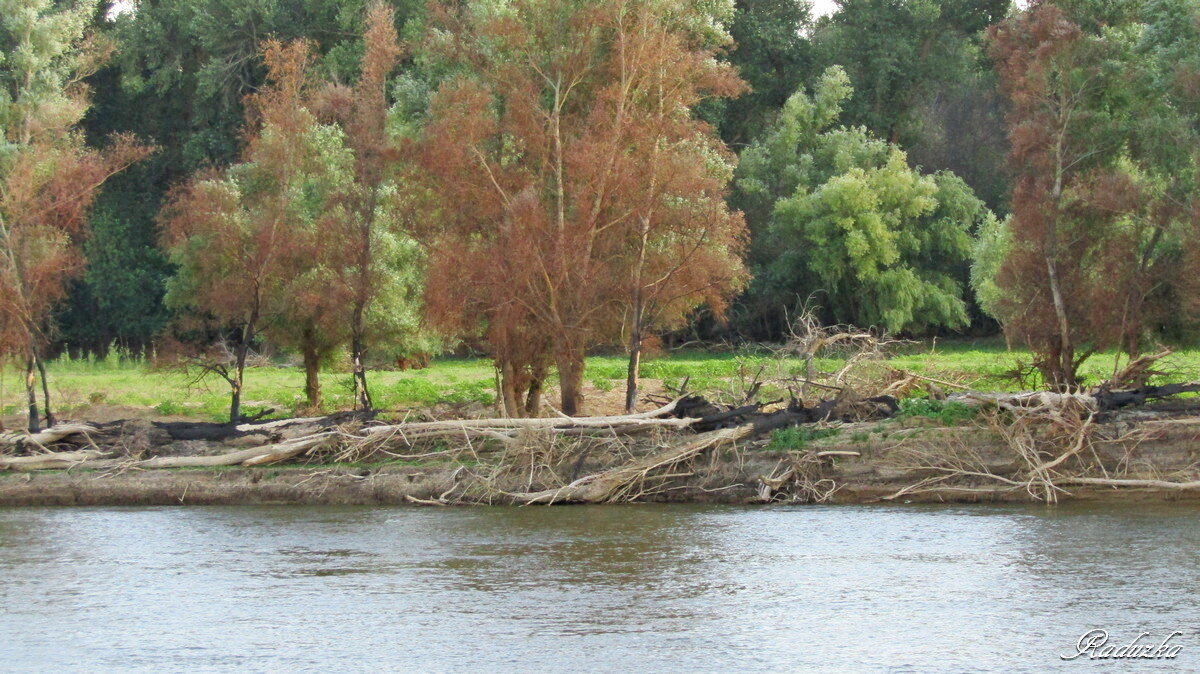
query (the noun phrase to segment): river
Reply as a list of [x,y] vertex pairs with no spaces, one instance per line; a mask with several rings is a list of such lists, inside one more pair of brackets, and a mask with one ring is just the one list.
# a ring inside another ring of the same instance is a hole
[[237,507],[0,509],[0,669],[5,671],[120,670],[169,671],[630,671],[1083,671],[1089,662],[1060,660],[1089,629],[1108,629],[1113,643],[1127,643],[1144,630],[1155,643],[1178,629],[1176,660],[1136,663],[1151,671],[1200,671],[1200,510],[1183,506],[912,506],[760,507],[665,506],[462,508]]

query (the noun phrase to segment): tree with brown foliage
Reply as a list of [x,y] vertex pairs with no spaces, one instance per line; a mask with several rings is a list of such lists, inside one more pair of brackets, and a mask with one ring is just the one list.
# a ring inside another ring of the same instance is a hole
[[11,44],[11,51],[0,53],[0,355],[24,361],[29,432],[37,432],[40,422],[35,386],[40,373],[46,423],[55,424],[41,351],[50,337],[52,312],[65,294],[67,281],[79,275],[83,266],[82,245],[88,234],[87,216],[98,189],[106,179],[147,155],[151,150],[127,137],[117,137],[106,150],[88,148],[78,126],[90,104],[90,93],[82,80],[94,73],[110,54],[113,46],[85,32],[92,7],[84,3],[56,10],[48,0],[5,0],[0,3],[0,43]]
[[[429,314],[447,329],[485,335],[501,377],[501,396],[508,415],[537,414],[537,399],[551,362],[557,367],[564,414],[580,413],[586,347],[618,338],[627,319],[640,335],[652,321],[685,312],[703,298],[720,296],[736,286],[742,221],[721,205],[730,159],[715,141],[710,128],[692,118],[689,108],[705,96],[735,95],[743,86],[731,69],[714,59],[713,35],[696,27],[709,25],[694,5],[670,0],[575,1],[522,0],[494,13],[480,7],[434,8],[435,37],[444,54],[466,72],[445,82],[432,99],[420,159],[441,199],[436,208],[427,294]],[[689,275],[690,268],[725,267]],[[691,255],[680,263],[671,256]]]
[[168,286],[168,303],[215,319],[220,326],[237,332],[232,363],[214,369],[231,387],[230,422],[240,420],[245,366],[250,347],[263,330],[292,334],[305,355],[309,400],[315,400],[317,357],[312,354],[328,343],[330,299],[319,289],[330,280],[332,242],[325,235],[341,215],[337,205],[351,177],[351,160],[338,127],[321,123],[309,109],[311,46],[302,40],[286,45],[269,40],[264,50],[269,85],[248,100],[251,118],[242,162],[225,170],[205,173],[176,191],[162,215],[163,243],[178,270]]
[[364,50],[359,77],[351,87],[332,83],[320,91],[318,106],[323,115],[340,124],[353,160],[352,178],[339,199],[339,217],[331,221],[327,235],[337,260],[332,284],[323,291],[340,297],[337,318],[344,322],[348,337],[356,407],[373,408],[367,381],[367,355],[370,348],[381,344],[410,345],[421,333],[417,313],[421,250],[407,232],[413,208],[408,156],[402,151],[406,138],[389,128],[389,78],[397,66],[402,52],[394,25],[394,12],[386,3],[376,1],[368,8],[363,39]]
[[1136,205],[1136,192],[1113,166],[1122,150],[1119,107],[1104,104],[1105,94],[1114,90],[1101,66],[1109,46],[1102,38],[1084,31],[1052,2],[1038,2],[991,30],[991,53],[1011,106],[1008,118],[1011,148],[1010,161],[1016,176],[1012,197],[1011,242],[994,282],[1003,294],[997,308],[1006,330],[1037,353],[1036,363],[1049,387],[1065,390],[1077,387],[1077,369],[1095,350],[1112,345],[1120,338],[1121,326],[1106,310],[1123,303],[1128,247],[1123,245],[1116,226]]
[[728,297],[741,287],[746,275],[742,260],[746,233],[742,214],[728,210],[725,199],[735,163],[725,146],[689,111],[709,92],[734,93],[740,90],[730,73],[714,70],[698,59],[704,57],[661,17],[652,3],[634,6],[617,22],[613,37],[618,67],[612,89],[629,93],[601,99],[617,102],[609,114],[622,117],[631,156],[644,151],[648,156],[621,168],[633,179],[613,199],[629,203],[625,210],[631,213],[628,291],[622,304],[628,331],[628,362],[625,407],[631,413],[636,405],[643,340],[649,330],[678,328],[702,302],[718,317],[723,314]]

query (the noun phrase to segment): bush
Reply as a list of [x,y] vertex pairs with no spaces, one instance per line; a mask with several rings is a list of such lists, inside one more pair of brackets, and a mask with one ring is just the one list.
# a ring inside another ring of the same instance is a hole
[[979,409],[957,402],[950,402],[926,398],[909,398],[901,401],[897,418],[926,418],[934,420],[945,426],[953,426],[958,425],[975,417]]
[[778,429],[773,432],[769,443],[765,449],[774,452],[792,451],[805,448],[810,442],[837,435],[839,431],[834,428],[816,428],[812,426],[805,425]]
[[166,401],[160,403],[154,407],[156,413],[163,416],[170,416],[182,414],[186,411],[181,404],[171,401]]

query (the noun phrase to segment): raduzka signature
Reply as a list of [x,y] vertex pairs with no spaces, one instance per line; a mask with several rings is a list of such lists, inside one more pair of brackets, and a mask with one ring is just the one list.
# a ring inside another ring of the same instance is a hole
[[1060,655],[1062,660],[1074,660],[1085,656],[1089,659],[1174,659],[1182,649],[1180,645],[1171,643],[1172,639],[1182,636],[1183,632],[1174,631],[1157,643],[1152,640],[1146,640],[1151,634],[1143,631],[1127,644],[1111,644],[1108,630],[1094,629],[1082,635],[1076,645],[1076,652]]

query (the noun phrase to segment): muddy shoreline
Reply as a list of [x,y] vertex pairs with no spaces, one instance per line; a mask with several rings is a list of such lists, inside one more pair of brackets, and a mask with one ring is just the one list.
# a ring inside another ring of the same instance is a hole
[[[46,472],[0,475],[0,506],[181,506],[204,505],[331,505],[424,506],[412,500],[433,501],[448,488],[454,471],[447,469],[418,476],[405,472],[378,471],[367,474],[361,469],[325,469],[317,474],[305,468],[287,468],[268,471],[157,470],[131,475],[96,476],[85,473]],[[889,501],[882,500],[899,489],[899,482],[844,482],[823,504],[916,503],[1030,503],[1032,498],[1021,491],[977,493],[970,491],[920,492]],[[1073,489],[1064,501],[1133,503],[1156,502],[1200,502],[1200,492],[1156,489],[1126,489],[1084,487]],[[640,502],[707,504],[760,504],[755,487],[744,485],[718,491],[685,488],[648,498]]]

